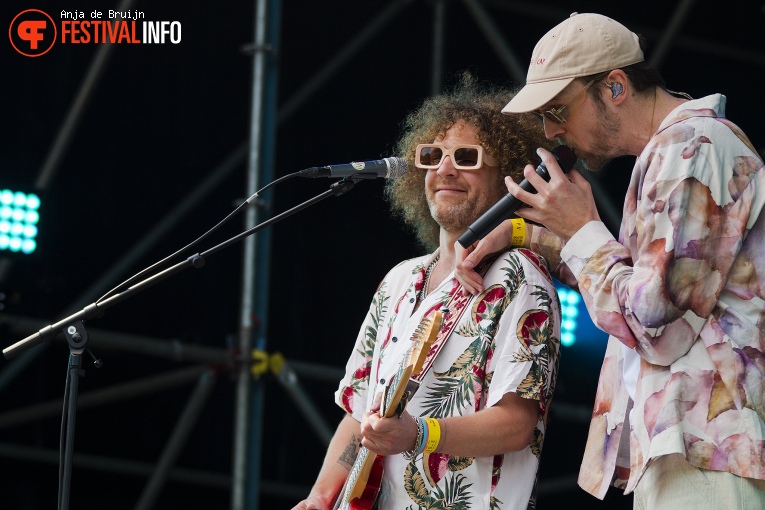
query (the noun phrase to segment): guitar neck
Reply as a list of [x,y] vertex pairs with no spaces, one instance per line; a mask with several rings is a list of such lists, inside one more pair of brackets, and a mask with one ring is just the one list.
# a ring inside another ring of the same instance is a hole
[[[418,326],[412,339],[413,344],[407,353],[403,362],[386,387],[383,396],[380,409],[380,415],[387,418],[392,417],[395,413],[401,414],[418,384],[411,380],[414,386],[409,385],[412,374],[417,374],[421,369],[428,351],[434,340],[441,326],[443,315],[441,311],[436,311],[431,317],[424,319]],[[380,485],[376,487],[369,485],[370,474],[376,465],[379,472],[375,474],[377,478],[382,478],[382,458],[365,447],[361,446],[353,466],[336,502],[334,510],[363,509],[371,508]],[[358,504],[351,504],[354,500]]]
[[376,454],[361,445],[355,461],[344,484],[333,510],[346,510],[350,509],[350,502],[362,495],[367,483],[371,471],[375,461]]

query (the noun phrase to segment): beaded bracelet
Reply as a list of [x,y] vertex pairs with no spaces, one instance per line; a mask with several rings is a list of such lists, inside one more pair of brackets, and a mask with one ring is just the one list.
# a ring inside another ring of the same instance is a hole
[[422,441],[423,437],[423,426],[419,417],[413,417],[414,420],[417,427],[417,433],[413,447],[411,451],[413,455],[419,451],[419,447]]
[[412,449],[411,449],[402,453],[405,459],[410,459],[416,455],[422,453],[421,447],[424,447],[424,430],[425,428],[424,423],[421,418],[413,416],[411,416],[417,427],[417,433]]

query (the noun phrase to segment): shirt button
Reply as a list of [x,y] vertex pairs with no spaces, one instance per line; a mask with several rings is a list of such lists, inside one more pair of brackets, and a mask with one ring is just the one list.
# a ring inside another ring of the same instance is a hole
[[397,337],[393,336],[391,340],[395,343],[398,340]]
[[379,383],[381,384],[385,384],[385,380],[386,379],[382,378]]
[[416,302],[415,301],[415,298],[410,298],[409,302],[412,303]]

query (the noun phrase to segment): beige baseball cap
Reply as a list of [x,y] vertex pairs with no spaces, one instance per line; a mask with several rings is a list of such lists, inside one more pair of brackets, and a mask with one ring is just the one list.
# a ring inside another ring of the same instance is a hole
[[538,109],[550,101],[568,85],[577,78],[624,67],[644,60],[644,56],[639,44],[638,36],[621,24],[605,16],[592,13],[573,13],[570,17],[555,27],[542,37],[534,48],[528,71],[526,84],[512,100],[502,109],[502,113],[522,113]]

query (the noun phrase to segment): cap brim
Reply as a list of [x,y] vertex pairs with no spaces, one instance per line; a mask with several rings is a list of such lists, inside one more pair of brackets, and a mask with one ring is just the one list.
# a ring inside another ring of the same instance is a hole
[[567,86],[577,78],[565,78],[565,79],[526,84],[501,111],[503,113],[524,113],[539,109],[553,99]]

